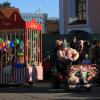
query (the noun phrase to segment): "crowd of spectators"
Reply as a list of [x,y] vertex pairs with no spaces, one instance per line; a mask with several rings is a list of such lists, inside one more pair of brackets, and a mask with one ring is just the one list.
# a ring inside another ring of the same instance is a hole
[[79,55],[79,58],[76,62],[76,64],[82,63],[83,60],[90,60],[91,63],[94,64],[100,63],[100,40],[95,40],[92,42],[84,40],[77,40],[77,38],[75,37],[73,37],[72,41],[69,43],[71,48],[72,48],[78,51]]

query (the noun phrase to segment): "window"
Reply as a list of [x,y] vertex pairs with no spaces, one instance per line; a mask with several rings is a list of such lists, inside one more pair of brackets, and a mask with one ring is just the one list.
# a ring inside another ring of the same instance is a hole
[[76,0],[76,16],[78,19],[79,20],[86,20],[87,15],[86,12],[86,1],[88,0]]

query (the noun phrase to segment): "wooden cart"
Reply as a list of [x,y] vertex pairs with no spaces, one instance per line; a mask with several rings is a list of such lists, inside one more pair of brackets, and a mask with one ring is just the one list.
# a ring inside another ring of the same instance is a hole
[[[42,36],[41,31],[42,27],[33,19],[33,20],[29,22],[25,22],[21,17],[18,9],[17,8],[7,7],[1,7],[0,10],[0,84],[24,84],[26,83],[26,79],[28,79],[30,70],[30,67],[20,66],[19,67],[17,66],[19,58],[18,57],[18,53],[20,52],[24,54],[24,59],[23,64],[26,65],[32,65],[33,62],[34,64],[34,65],[37,70],[36,70],[38,74],[38,70],[37,66],[38,66],[41,64],[42,60]],[[11,72],[10,70],[9,73],[6,73],[7,67],[11,68]],[[31,70],[32,74],[34,72],[33,69]],[[8,67],[10,66],[8,65],[12,65],[12,67]],[[42,71],[41,73],[41,78],[42,76]],[[35,78],[38,79],[38,77]],[[41,68],[42,70],[42,65]],[[38,76],[37,74],[36,76]],[[31,77],[33,77],[32,75]]]

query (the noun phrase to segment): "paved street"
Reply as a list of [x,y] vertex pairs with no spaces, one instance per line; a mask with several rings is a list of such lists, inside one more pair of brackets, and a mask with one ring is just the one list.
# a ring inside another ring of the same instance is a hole
[[37,83],[32,87],[16,87],[4,88],[0,88],[0,100],[100,100],[100,87],[93,87],[91,92],[87,92],[80,90],[82,91],[75,91],[75,90],[68,93],[66,93],[64,89],[51,89],[51,87],[49,83]]

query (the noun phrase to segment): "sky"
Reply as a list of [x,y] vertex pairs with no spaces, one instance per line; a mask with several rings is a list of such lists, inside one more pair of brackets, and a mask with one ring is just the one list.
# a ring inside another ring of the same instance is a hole
[[19,8],[21,13],[34,13],[38,11],[39,11],[39,7],[40,8],[40,12],[43,13],[47,13],[48,15],[48,17],[57,17],[58,19],[59,15],[59,0],[0,0],[0,3],[2,3],[6,1],[8,1],[12,4],[10,5],[13,6],[17,8]]

